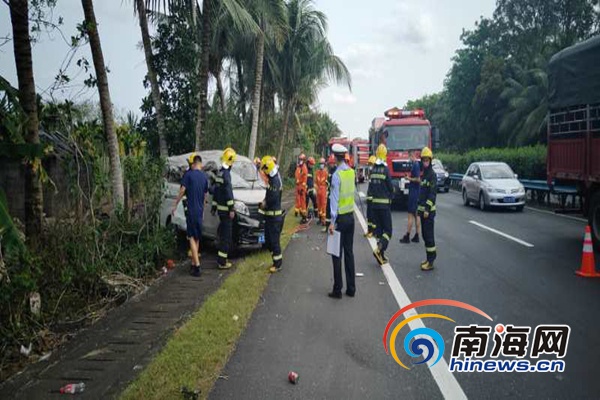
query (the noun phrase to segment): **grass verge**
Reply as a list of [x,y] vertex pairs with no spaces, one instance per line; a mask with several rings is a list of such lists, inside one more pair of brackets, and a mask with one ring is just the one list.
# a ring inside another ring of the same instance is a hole
[[[219,289],[206,300],[198,311],[180,328],[172,336],[163,349],[121,396],[121,400],[138,399],[164,399],[181,398],[180,390],[182,386],[201,390],[200,398],[205,399],[232,352],[238,339],[245,328],[266,286],[270,275],[267,270],[271,263],[270,252],[262,251],[247,257],[236,265],[236,270],[227,278]],[[286,218],[281,239],[282,249],[286,247],[297,224],[296,219],[291,216]]]

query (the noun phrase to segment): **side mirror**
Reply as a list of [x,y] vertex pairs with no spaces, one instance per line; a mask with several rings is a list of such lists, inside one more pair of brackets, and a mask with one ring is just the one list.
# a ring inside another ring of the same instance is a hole
[[518,179],[518,174],[514,174],[514,178],[517,179]]
[[473,177],[475,180],[479,180],[479,176],[477,175],[473,175]]

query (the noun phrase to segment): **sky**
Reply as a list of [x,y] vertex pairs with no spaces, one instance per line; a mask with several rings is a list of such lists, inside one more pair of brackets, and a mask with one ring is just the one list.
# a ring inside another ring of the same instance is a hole
[[[409,100],[440,91],[455,51],[461,46],[460,36],[463,29],[472,29],[481,16],[491,17],[495,6],[495,0],[422,0],[418,2],[403,0],[315,0],[315,7],[326,14],[328,19],[328,36],[334,50],[348,66],[352,76],[352,91],[346,86],[333,85],[321,91],[317,106],[336,121],[344,134],[350,137],[366,137],[373,118],[382,116],[385,110],[394,106],[401,107]],[[132,0],[96,0],[94,3],[105,60],[110,72],[108,79],[113,103],[117,114],[123,116],[129,110],[139,113],[142,98],[148,93],[142,84],[146,69],[138,23],[132,12]],[[47,97],[66,98],[76,101],[97,100],[97,92],[93,90],[81,91],[81,83],[87,76],[74,63],[83,55],[91,62],[91,55],[87,46],[80,48],[70,63],[69,74],[74,79],[70,88],[51,91],[54,78],[65,64],[69,48],[65,41],[75,34],[75,25],[83,20],[83,11],[79,0],[59,0],[51,18],[56,22],[59,15],[65,20],[61,30],[65,39],[57,32],[40,34],[33,48],[34,72],[38,92]],[[0,74],[17,87],[12,41],[0,46]],[[8,6],[0,1],[0,45],[4,42],[3,37],[10,36],[11,28]]]

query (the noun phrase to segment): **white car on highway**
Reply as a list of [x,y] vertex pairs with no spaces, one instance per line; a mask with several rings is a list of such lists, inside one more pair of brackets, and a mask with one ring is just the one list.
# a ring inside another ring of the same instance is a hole
[[[258,211],[259,205],[265,197],[266,185],[260,178],[252,161],[246,157],[238,155],[231,172],[234,200],[234,208],[236,215],[233,228],[233,242],[234,248],[244,248],[261,247],[264,243],[264,221]],[[180,189],[180,183],[183,175],[188,168],[188,159],[192,152],[183,155],[168,157],[167,162],[168,171],[165,180],[165,192],[160,211],[160,221],[163,226],[171,226],[182,232],[186,232],[186,220],[183,203],[179,203],[175,213],[171,216],[171,211]],[[206,200],[203,217],[203,237],[214,240],[218,237],[217,232],[219,221],[218,215],[211,215],[212,195],[208,194]],[[203,170],[210,176],[217,172],[221,165],[220,158],[222,151],[218,150],[198,151],[203,161]],[[212,180],[208,183],[212,186]]]
[[525,205],[526,196],[524,187],[517,178],[517,176],[507,164],[502,162],[475,162],[470,165],[462,180],[461,184],[463,203],[466,207],[472,202],[478,205],[481,210],[485,210],[491,207],[513,207],[518,211],[522,211]]

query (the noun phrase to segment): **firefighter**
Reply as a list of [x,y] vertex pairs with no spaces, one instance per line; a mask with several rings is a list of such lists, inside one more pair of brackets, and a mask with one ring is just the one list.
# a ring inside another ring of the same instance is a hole
[[342,275],[342,257],[343,255],[346,279],[346,295],[350,297],[354,297],[356,292],[355,279],[355,266],[353,250],[353,241],[355,225],[354,213],[355,172],[346,162],[344,156],[348,151],[345,147],[339,144],[334,144],[332,147],[338,167],[332,178],[331,192],[330,197],[330,209],[331,221],[328,228],[329,234],[333,235],[335,229],[341,234],[340,243],[340,253],[338,257],[332,255],[334,282],[333,290],[328,294],[329,298],[342,299],[343,280]]
[[228,260],[230,247],[232,242],[232,235],[233,219],[235,218],[234,205],[234,200],[232,187],[230,170],[237,156],[235,151],[231,148],[226,148],[221,157],[222,166],[215,178],[215,184],[212,192],[214,193],[212,214],[217,212],[219,217],[218,238],[219,236],[218,253],[218,269],[228,269],[233,266]]
[[317,208],[316,197],[316,191],[314,185],[314,167],[316,163],[314,157],[309,157],[307,161],[307,188],[306,203],[308,214],[311,218],[315,216],[315,211],[313,211]]
[[306,200],[307,178],[308,173],[306,165],[305,166],[306,156],[301,153],[298,159],[297,166],[295,173],[296,185],[296,197],[295,214],[296,216],[300,215],[302,219],[301,218],[301,223],[305,224],[307,221],[306,216]]
[[384,144],[380,144],[377,149],[376,154],[376,161],[371,173],[367,197],[372,197],[371,202],[372,218],[375,225],[374,233],[378,242],[374,255],[381,266],[389,261],[385,254],[392,235],[391,201],[393,197],[393,187],[388,167],[386,163],[387,153],[387,149]]
[[280,243],[283,221],[283,213],[281,205],[282,190],[283,190],[281,178],[273,157],[269,156],[264,156],[261,162],[261,170],[268,178],[268,185],[265,198],[261,205],[259,212],[265,216],[265,242],[268,249],[272,254],[273,265],[269,269],[270,273],[275,273],[281,270],[283,258]]
[[337,166],[336,159],[334,155],[335,154],[331,154],[328,159],[328,164],[329,168],[328,175],[328,191],[327,196],[326,215],[325,226],[321,232],[326,232],[329,225],[331,221],[330,216],[330,201],[329,194],[331,186],[331,181],[332,177],[336,170]]
[[[365,237],[369,238],[373,237],[376,226],[373,219],[372,210],[372,196],[367,195],[366,199],[367,203],[367,221],[368,229]],[[371,174],[372,169],[375,164],[376,160],[376,156],[373,155],[369,157],[368,161],[369,177]],[[369,189],[367,190],[368,194],[370,191],[371,183],[369,183]]]
[[261,180],[266,184],[268,184],[268,179],[266,175],[262,172],[261,167],[261,160],[259,157],[255,157],[254,159],[254,163],[256,170],[257,180]]
[[319,164],[319,168],[316,172],[317,201],[317,207],[318,213],[319,223],[325,226],[327,199],[328,185],[328,181],[329,175],[327,171],[324,158],[321,158]]
[[424,147],[421,153],[421,159],[423,170],[419,195],[419,199],[417,211],[421,221],[421,226],[422,234],[425,244],[426,256],[426,260],[421,263],[421,270],[426,271],[434,269],[433,265],[437,255],[434,236],[434,222],[436,211],[437,176],[432,166],[433,153],[428,147]]

